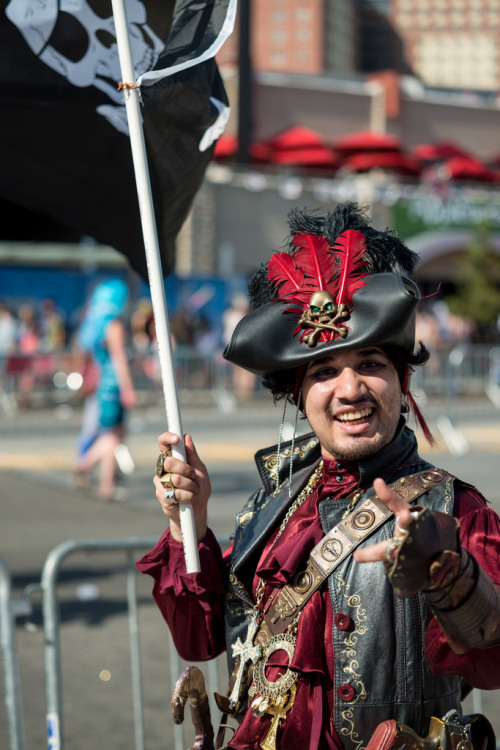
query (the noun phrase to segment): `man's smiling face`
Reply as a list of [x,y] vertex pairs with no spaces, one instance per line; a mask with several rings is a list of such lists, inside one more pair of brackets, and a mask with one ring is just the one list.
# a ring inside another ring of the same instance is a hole
[[302,385],[302,395],[304,407],[309,423],[320,441],[323,457],[349,460],[356,460],[375,454],[393,438],[399,421],[402,395],[399,379],[394,365],[382,349],[373,347],[327,355],[323,358],[310,363],[307,368]]

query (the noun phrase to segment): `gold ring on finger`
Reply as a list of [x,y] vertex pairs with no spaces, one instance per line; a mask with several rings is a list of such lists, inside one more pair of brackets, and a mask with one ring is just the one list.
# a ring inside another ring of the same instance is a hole
[[164,474],[164,462],[165,458],[171,456],[171,450],[164,451],[166,450],[161,450],[156,462],[155,468],[155,472],[157,476],[161,479]]
[[171,490],[175,489],[174,485],[172,481],[172,474],[171,472],[167,472],[160,476],[160,481],[164,487]]

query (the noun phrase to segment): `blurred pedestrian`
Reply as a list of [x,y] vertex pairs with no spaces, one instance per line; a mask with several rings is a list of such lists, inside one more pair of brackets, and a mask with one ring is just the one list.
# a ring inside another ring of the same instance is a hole
[[11,363],[9,368],[12,375],[17,382],[18,393],[17,398],[17,404],[19,408],[24,409],[28,407],[35,384],[36,375],[35,358],[40,346],[40,338],[39,327],[36,319],[34,307],[28,303],[20,305],[17,314],[17,329],[16,333],[17,351],[18,356]]
[[[228,346],[235,328],[238,323],[249,311],[249,306],[247,298],[243,294],[239,294],[234,296],[230,307],[224,312],[223,319],[223,330],[224,346]],[[236,365],[232,365],[232,377],[233,393],[236,399],[241,402],[245,401],[252,395],[255,385],[255,375],[252,373]]]
[[5,356],[13,352],[16,345],[16,324],[15,319],[8,307],[2,302],[0,302],[0,372],[1,372]]
[[[151,300],[147,299],[140,299],[130,317],[131,342],[134,352],[134,362],[137,368],[143,371],[147,378],[155,384],[160,383],[160,376],[155,324]],[[173,336],[172,343],[174,343]]]
[[41,301],[39,321],[40,333],[40,347],[43,352],[57,352],[63,349],[66,342],[66,329],[63,315],[58,310],[53,299],[47,298]]
[[17,313],[17,331],[16,335],[18,352],[23,355],[33,355],[39,350],[40,342],[40,333],[33,306],[29,303],[25,303],[20,306]]
[[[91,471],[99,464],[98,496],[104,501],[112,500],[115,494],[116,450],[125,438],[125,414],[136,406],[137,400],[128,363],[126,349],[126,328],[123,318],[129,295],[127,285],[121,280],[108,280],[97,286],[92,295],[78,335],[78,342],[83,351],[90,353],[99,369],[99,378],[95,393],[95,405],[90,404],[84,415],[90,418],[91,424],[85,419],[81,429],[88,446],[83,455],[78,457],[74,470],[75,481],[82,484],[88,480]],[[95,439],[92,440],[92,408],[94,408]]]
[[0,301],[0,405],[5,413],[10,413],[16,406],[15,401],[6,390],[4,379],[4,369],[9,356],[14,352],[16,344],[16,324],[14,316],[6,305]]

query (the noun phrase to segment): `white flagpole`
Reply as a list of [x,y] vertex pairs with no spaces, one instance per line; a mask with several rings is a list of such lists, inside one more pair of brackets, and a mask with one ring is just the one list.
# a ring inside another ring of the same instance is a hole
[[[172,449],[172,456],[186,460],[171,341],[160,254],[149,174],[140,107],[140,89],[124,87],[124,93],[141,219],[157,338],[160,368],[164,395],[168,429],[181,437],[181,442]],[[124,83],[135,84],[135,73],[132,59],[124,0],[112,0],[112,4],[122,78]],[[181,503],[180,508],[180,518],[187,573],[196,573],[200,571],[200,566],[192,505]]]

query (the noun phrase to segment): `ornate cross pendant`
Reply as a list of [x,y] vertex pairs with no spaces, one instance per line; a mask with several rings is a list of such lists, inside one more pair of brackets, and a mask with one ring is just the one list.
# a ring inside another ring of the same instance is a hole
[[242,642],[240,638],[232,645],[232,653],[234,658],[239,658],[239,662],[235,682],[229,698],[229,707],[231,711],[236,710],[239,702],[242,682],[248,662],[255,663],[260,656],[261,652],[260,644],[254,645],[253,641],[258,628],[257,619],[253,617],[249,624],[245,642]]

